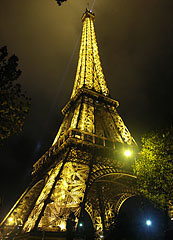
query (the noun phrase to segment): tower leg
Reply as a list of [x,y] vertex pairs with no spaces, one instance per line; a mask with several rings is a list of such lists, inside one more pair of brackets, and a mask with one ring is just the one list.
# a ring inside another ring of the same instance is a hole
[[69,149],[64,160],[57,176],[55,179],[54,183],[47,197],[44,202],[44,204],[40,213],[36,221],[33,229],[36,230],[38,227],[38,225],[43,215],[46,208],[47,204],[51,202],[51,198],[50,200],[53,191],[57,182],[59,179],[63,169],[68,157],[70,150],[71,149]]

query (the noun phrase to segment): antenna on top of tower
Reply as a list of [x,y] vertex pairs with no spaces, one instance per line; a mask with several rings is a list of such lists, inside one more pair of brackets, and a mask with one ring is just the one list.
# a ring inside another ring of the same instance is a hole
[[89,0],[86,0],[86,4],[88,10],[89,8]]
[[90,1],[88,0],[86,0],[87,9],[91,11],[93,11],[93,10],[95,3],[96,0],[93,0],[91,7],[91,9],[89,5],[90,5]]
[[97,0],[93,0],[93,4],[92,5],[91,10],[92,12],[95,4],[95,2]]

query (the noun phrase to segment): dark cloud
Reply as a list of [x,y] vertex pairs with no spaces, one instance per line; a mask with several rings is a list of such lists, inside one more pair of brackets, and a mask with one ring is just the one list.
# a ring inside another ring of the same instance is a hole
[[[59,7],[54,0],[21,1],[1,0],[0,17],[0,30],[1,34],[0,45],[7,45],[10,53],[15,53],[19,58],[22,71],[21,82],[24,88],[32,99],[32,107],[24,128],[24,132],[20,136],[11,138],[1,151],[2,161],[1,168],[6,177],[2,176],[2,191],[5,195],[5,204],[9,206],[8,193],[10,192],[11,204],[23,190],[28,180],[32,165],[51,145],[62,120],[61,109],[67,102],[71,93],[76,70],[79,47],[79,40],[82,27],[81,16],[86,7],[86,1],[76,0],[69,0]],[[132,134],[139,140],[141,134],[153,128],[172,123],[173,117],[172,106],[172,92],[171,83],[173,75],[173,25],[172,16],[173,4],[172,0],[155,0],[151,1],[137,0],[96,0],[94,8],[96,15],[95,28],[104,72],[112,97],[120,101],[120,106],[118,110]],[[91,6],[93,1],[89,1]]]

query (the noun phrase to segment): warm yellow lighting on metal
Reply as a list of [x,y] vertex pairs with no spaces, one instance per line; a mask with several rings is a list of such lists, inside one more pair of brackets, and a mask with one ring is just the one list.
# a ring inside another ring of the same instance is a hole
[[11,217],[9,219],[8,217],[8,221],[10,224],[14,224],[14,219],[15,218]]
[[[94,27],[94,15],[87,11],[82,18],[83,24],[83,29],[77,71],[73,90],[71,98],[63,110],[64,119],[59,130],[52,147],[34,165],[34,176],[39,175],[43,169],[45,178],[41,180],[31,188],[27,189],[6,217],[1,229],[8,229],[6,236],[8,236],[18,224],[20,218],[22,233],[30,232],[32,229],[37,228],[43,231],[62,232],[66,231],[66,223],[71,213],[75,213],[75,228],[77,227],[81,211],[81,207],[85,206],[85,209],[90,216],[97,235],[104,240],[103,231],[103,225],[105,225],[105,229],[109,229],[122,204],[128,197],[134,196],[130,193],[124,193],[124,189],[122,189],[122,195],[118,201],[116,193],[120,196],[121,186],[126,186],[121,183],[121,180],[126,182],[126,177],[135,177],[125,173],[118,173],[117,170],[121,164],[117,158],[115,168],[110,164],[114,155],[110,153],[116,149],[116,143],[121,145],[120,154],[129,157],[136,152],[130,152],[135,142],[116,109],[119,103],[110,97],[102,68],[97,45]],[[120,182],[120,188],[112,188],[112,182],[118,183],[118,178],[121,178]],[[100,207],[103,203],[104,218],[103,220]],[[78,226],[84,226],[81,221]],[[117,189],[115,194],[113,189]],[[91,195],[84,195],[86,193]],[[107,194],[110,190],[110,194]]]
[[60,227],[62,231],[65,230],[66,230],[66,223],[64,222],[60,222],[62,223],[58,226]]
[[126,157],[130,157],[132,154],[133,153],[129,150],[126,150],[124,153],[124,154]]
[[92,89],[103,94],[103,95],[107,96],[109,95],[109,91],[106,83],[100,59],[98,49],[94,27],[94,18],[93,14],[89,13],[83,15],[83,27],[79,57],[78,64],[75,81],[73,90],[72,94],[72,98],[77,93],[78,89],[84,87],[88,89]]

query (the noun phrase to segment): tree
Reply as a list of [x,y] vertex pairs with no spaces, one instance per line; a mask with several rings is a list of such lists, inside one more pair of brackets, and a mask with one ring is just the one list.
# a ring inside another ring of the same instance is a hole
[[24,122],[24,121],[29,110],[30,101],[31,100],[24,95],[26,94],[22,92],[20,84],[16,82],[21,74],[21,70],[17,70],[18,62],[18,58],[14,55],[13,55],[8,58],[8,54],[6,45],[0,49],[0,144],[11,135],[19,133],[22,129]]
[[58,4],[59,5],[63,4],[61,3],[68,0],[57,0],[56,1]]
[[153,131],[141,138],[142,148],[136,160],[135,165],[135,172],[137,176],[137,187],[140,193],[144,194],[146,197],[162,207],[168,207],[173,204],[173,170],[172,172],[173,166],[173,127],[158,131]]

